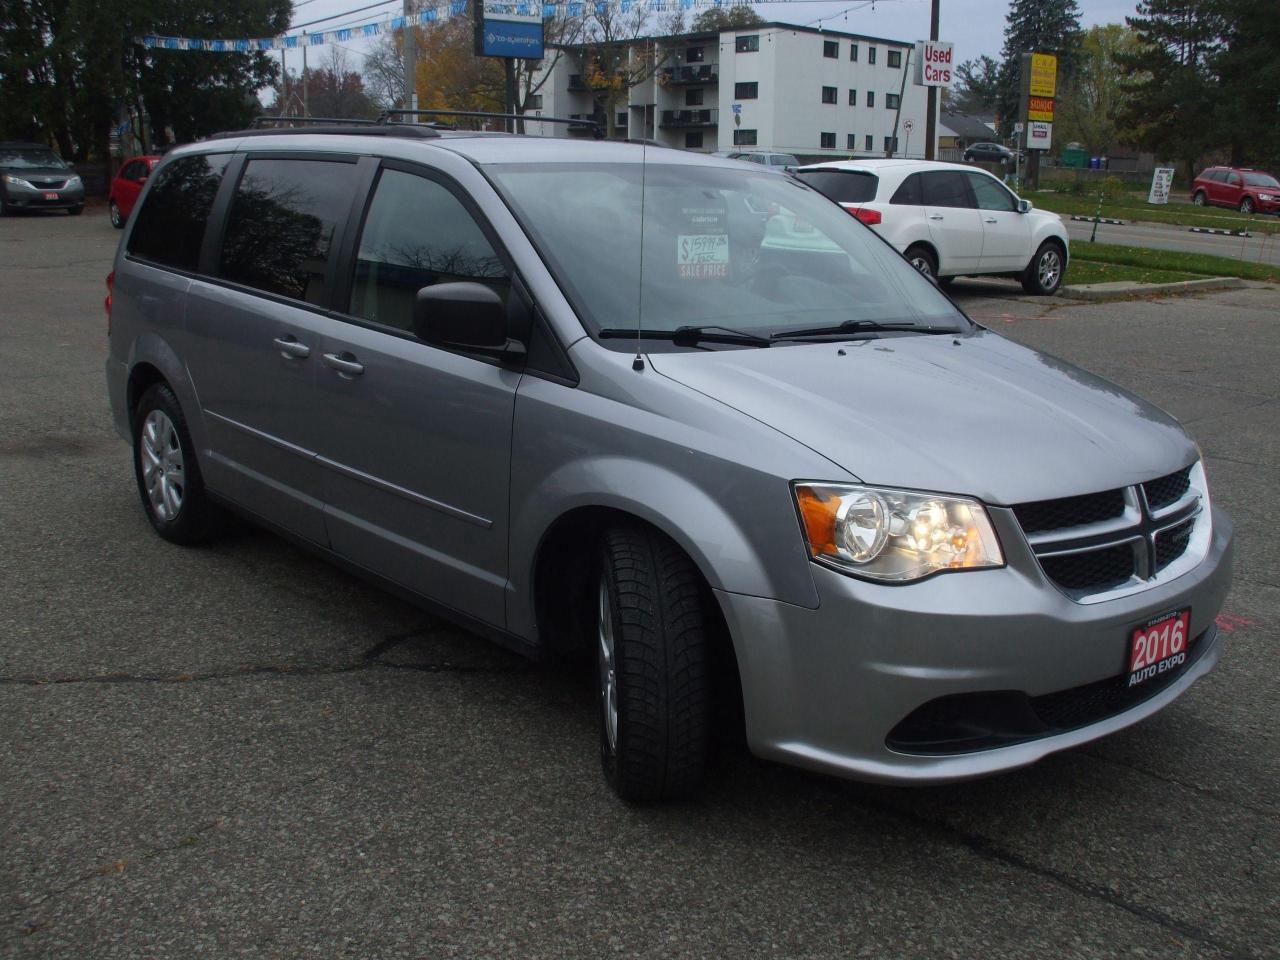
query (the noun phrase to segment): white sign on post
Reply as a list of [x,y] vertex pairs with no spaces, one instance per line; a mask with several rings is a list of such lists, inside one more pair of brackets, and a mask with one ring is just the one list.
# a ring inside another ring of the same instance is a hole
[[1148,199],[1148,204],[1167,204],[1168,202],[1174,174],[1174,168],[1155,168],[1152,182]]
[[914,83],[918,85],[937,87],[951,87],[954,73],[953,43],[929,40],[916,42],[916,63]]
[[1050,150],[1052,142],[1052,122],[1030,121],[1028,125],[1026,145],[1027,149],[1036,150]]

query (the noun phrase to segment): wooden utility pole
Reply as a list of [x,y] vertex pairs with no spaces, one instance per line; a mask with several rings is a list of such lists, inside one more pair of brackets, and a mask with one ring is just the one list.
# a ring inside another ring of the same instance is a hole
[[[936,160],[936,149],[939,87],[930,85],[927,89],[927,99],[925,160]],[[931,0],[930,41],[939,41],[940,0]]]

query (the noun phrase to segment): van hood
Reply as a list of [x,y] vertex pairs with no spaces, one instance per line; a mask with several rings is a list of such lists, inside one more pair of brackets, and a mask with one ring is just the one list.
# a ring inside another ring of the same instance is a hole
[[1008,505],[1109,489],[1158,477],[1184,467],[1196,457],[1196,447],[1175,420],[1151,404],[1060,359],[1014,343],[985,330],[961,335],[913,335],[751,349],[649,354],[650,365],[656,371],[783,432],[866,483],[974,496],[988,503]]

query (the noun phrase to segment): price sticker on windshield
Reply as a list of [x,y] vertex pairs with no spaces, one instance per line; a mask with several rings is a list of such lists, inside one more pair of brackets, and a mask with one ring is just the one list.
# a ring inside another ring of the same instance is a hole
[[728,277],[729,259],[729,239],[727,234],[701,234],[699,235],[680,235],[677,239],[677,260],[680,279],[723,279]]

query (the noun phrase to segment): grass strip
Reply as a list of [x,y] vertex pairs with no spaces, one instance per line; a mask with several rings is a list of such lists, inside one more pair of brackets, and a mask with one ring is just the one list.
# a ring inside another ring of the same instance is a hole
[[[1280,234],[1280,216],[1256,214],[1251,217],[1227,208],[1197,207],[1187,204],[1150,205],[1137,197],[1127,197],[1117,200],[1103,200],[1101,217],[1189,227],[1194,226],[1235,230],[1245,229],[1257,235],[1269,235]],[[1060,214],[1093,217],[1098,211],[1098,197],[1041,191],[1030,195],[1036,207]]]
[[[1069,282],[1093,282],[1078,280],[1074,271],[1077,264],[1100,264],[1133,268],[1154,272],[1167,272],[1184,274],[1175,279],[1185,279],[1189,276],[1228,276],[1264,282],[1280,282],[1280,266],[1196,253],[1099,243],[1077,242],[1071,245],[1071,258],[1068,277]],[[1111,279],[1128,279],[1123,277],[1115,277]]]
[[1072,258],[1063,282],[1069,285],[1089,284],[1120,281],[1127,281],[1147,284],[1177,282],[1200,278],[1197,274],[1083,260],[1078,258]]

